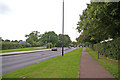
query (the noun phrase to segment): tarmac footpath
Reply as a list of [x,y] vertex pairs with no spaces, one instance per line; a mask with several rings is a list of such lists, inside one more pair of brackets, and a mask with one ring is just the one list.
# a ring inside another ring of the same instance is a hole
[[79,80],[116,80],[112,74],[111,74],[102,66],[96,61],[87,53],[86,48],[83,48],[82,54],[80,62],[79,78]]

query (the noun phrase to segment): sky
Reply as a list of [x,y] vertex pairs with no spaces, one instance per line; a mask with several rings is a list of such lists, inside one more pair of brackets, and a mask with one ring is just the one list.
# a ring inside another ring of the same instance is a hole
[[[60,34],[62,33],[62,4],[63,0],[0,0],[0,37],[5,40],[5,39],[14,40],[26,40],[25,35],[30,33],[33,31],[38,31],[41,33],[39,34],[44,34],[44,32],[53,31],[55,31],[55,33]],[[72,41],[76,41],[76,38],[81,34],[76,31],[77,26],[77,22],[79,21],[79,15],[81,15],[83,11],[83,10],[87,8],[87,5],[85,5],[90,3],[90,0],[64,0],[64,34],[68,34],[70,37]]]

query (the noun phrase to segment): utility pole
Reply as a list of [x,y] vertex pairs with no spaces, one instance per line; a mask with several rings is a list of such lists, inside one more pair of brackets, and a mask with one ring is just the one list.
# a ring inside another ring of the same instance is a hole
[[49,49],[50,47],[50,35],[49,37]]
[[63,1],[63,14],[62,27],[62,57],[64,53],[64,0]]

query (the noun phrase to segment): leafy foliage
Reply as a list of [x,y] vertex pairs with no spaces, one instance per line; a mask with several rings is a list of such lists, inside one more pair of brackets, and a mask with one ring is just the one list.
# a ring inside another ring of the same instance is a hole
[[[120,9],[120,2],[92,2],[89,4],[87,4],[87,8],[84,10],[82,15],[80,15],[80,20],[77,25],[77,29],[81,34],[76,40],[80,43],[82,44],[89,45],[94,49],[100,51],[100,53],[107,57],[114,58],[114,59],[118,59],[118,57],[117,57],[119,53],[120,49],[119,45],[120,43],[119,44],[120,38],[120,11],[119,13]],[[110,40],[108,39],[113,39],[113,41],[104,43],[99,43],[106,40]]]
[[77,25],[78,25],[77,27],[78,31],[82,33],[78,39],[77,37],[78,42],[80,40],[82,42],[91,42],[90,39],[93,38],[94,38],[94,43],[100,43],[98,42],[103,41],[109,38],[116,39],[114,38],[120,37],[120,22],[119,20],[120,16],[119,9],[120,3],[116,2],[91,2],[91,4],[87,4],[87,9],[84,10],[82,15],[80,15],[80,20]]
[[[71,42],[71,40],[69,36],[68,35],[64,35],[64,45],[63,46],[66,47],[70,46]],[[59,34],[58,36],[58,40],[56,46],[58,47],[62,47],[62,38],[62,34]]]
[[[53,43],[51,44],[57,47],[61,47],[62,45],[62,34],[57,35],[54,31],[48,31],[50,32],[46,32],[43,34],[42,35],[40,40],[45,44],[49,43]],[[64,35],[64,46],[66,47],[70,45],[71,44],[71,40],[69,36],[68,35]]]
[[32,46],[28,43],[21,43],[21,44],[13,42],[2,42],[2,50],[11,49],[23,48],[27,47],[31,47]]
[[32,32],[28,35],[25,35],[26,39],[27,37],[26,42],[27,42],[31,44],[33,46],[38,43],[35,42],[39,42],[40,34],[40,32],[36,31],[34,31]]
[[46,33],[42,34],[41,39],[40,39],[44,44],[51,43],[54,45],[56,45],[57,41],[58,41],[58,37],[56,33],[54,31],[50,31],[48,32],[44,32]]
[[51,43],[48,43],[46,44],[47,48],[51,48],[55,46]]
[[119,55],[120,47],[120,37],[116,39],[115,40],[103,43],[96,44],[93,46],[89,46],[94,50],[99,51],[100,54],[105,56],[106,57],[112,58],[118,60],[120,59],[120,53]]
[[[57,47],[61,47],[62,45],[62,34],[57,35],[54,31],[45,32],[44,34],[39,34],[41,33],[37,31],[33,31],[29,34],[24,36],[27,38],[26,41],[26,42],[21,40],[17,41],[17,40],[12,41],[14,40],[11,41],[7,39],[7,40],[0,39],[1,42],[2,40],[2,50],[9,49],[23,48],[28,47],[39,47],[45,45],[46,45],[47,48],[51,48],[56,46]],[[71,44],[71,41],[69,36],[68,35],[64,35],[64,46],[67,47]]]

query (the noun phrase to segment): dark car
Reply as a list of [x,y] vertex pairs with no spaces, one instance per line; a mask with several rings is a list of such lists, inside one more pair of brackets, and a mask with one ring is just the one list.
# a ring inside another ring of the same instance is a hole
[[52,48],[51,50],[53,51],[57,51],[57,48]]

